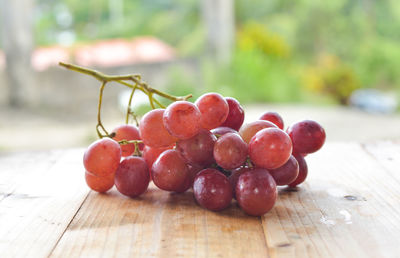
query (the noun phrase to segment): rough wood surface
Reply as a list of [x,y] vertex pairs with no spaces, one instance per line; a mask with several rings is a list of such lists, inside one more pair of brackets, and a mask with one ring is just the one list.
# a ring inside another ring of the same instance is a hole
[[233,201],[231,207],[220,213],[207,211],[195,205],[191,191],[181,195],[161,191],[153,186],[139,199],[124,198],[113,188],[108,195],[89,192],[82,177],[81,151],[73,150],[42,153],[20,153],[0,156],[0,257],[43,257],[47,256],[62,257],[142,257],[146,256],[167,257],[398,257],[400,253],[400,174],[398,169],[400,164],[400,143],[380,142],[375,144],[335,143],[327,144],[322,151],[306,158],[309,165],[309,179],[294,192],[282,187],[279,191],[279,198],[273,210],[261,218],[246,216]]

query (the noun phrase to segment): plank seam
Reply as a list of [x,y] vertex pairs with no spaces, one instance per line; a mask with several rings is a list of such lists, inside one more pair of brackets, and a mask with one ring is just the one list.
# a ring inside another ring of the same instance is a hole
[[49,253],[47,257],[50,257],[59,243],[62,238],[66,232],[67,230],[70,226],[72,222],[75,218],[82,207],[83,205],[86,201],[90,193],[90,190],[86,195],[79,207],[76,211],[74,215],[72,217],[68,224],[65,228],[60,236],[57,240],[53,247]]
[[[270,258],[272,257],[270,253],[270,248],[269,250],[268,243],[266,233],[265,234],[263,223],[264,223],[263,220],[263,215],[259,217],[260,221],[261,230],[263,233],[264,239],[264,243],[266,247],[268,256]],[[267,226],[266,224],[265,226]]]

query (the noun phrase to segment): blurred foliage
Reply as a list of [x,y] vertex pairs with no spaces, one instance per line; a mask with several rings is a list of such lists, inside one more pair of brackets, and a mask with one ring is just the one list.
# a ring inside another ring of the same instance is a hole
[[334,97],[340,104],[347,104],[350,96],[353,91],[360,88],[360,84],[353,70],[349,66],[342,64],[340,60],[335,56],[329,55],[323,55],[318,58],[316,66],[311,67],[307,68],[303,75],[305,84],[307,88],[313,91],[327,93]]
[[[350,92],[359,87],[378,88],[383,90],[400,92],[400,3],[396,0],[335,0],[331,1],[313,0],[301,0],[297,1],[285,0],[254,0],[250,2],[245,0],[235,0],[235,21],[237,30],[236,47],[231,63],[219,68],[209,60],[205,60],[202,69],[202,80],[187,77],[184,71],[171,71],[171,89],[180,92],[207,90],[214,90],[233,95],[244,101],[294,101],[303,99],[303,95],[323,93],[342,103],[346,102]],[[205,31],[202,20],[200,1],[192,0],[130,0],[37,0],[36,38],[38,44],[68,43],[68,35],[78,41],[89,41],[100,38],[124,37],[129,38],[142,35],[154,35],[174,46],[181,56],[193,56],[202,58],[205,47]]]

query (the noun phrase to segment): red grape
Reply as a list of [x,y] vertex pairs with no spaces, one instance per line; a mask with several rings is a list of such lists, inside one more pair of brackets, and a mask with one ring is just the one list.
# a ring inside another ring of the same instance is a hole
[[216,142],[214,146],[214,158],[217,164],[221,167],[228,170],[236,168],[244,164],[246,160],[248,152],[248,147],[247,145],[238,134],[234,133],[227,133],[220,137]]
[[252,137],[259,131],[266,128],[277,128],[277,126],[271,122],[262,120],[259,120],[243,125],[240,130],[239,133],[244,141],[247,143],[249,143]]
[[261,130],[254,135],[249,144],[249,152],[251,161],[258,167],[269,169],[274,169],[279,167],[286,163],[290,156],[292,152],[292,143],[289,136],[283,131],[277,128],[267,128]]
[[189,176],[189,169],[184,159],[177,150],[166,150],[161,154],[153,164],[151,171],[153,181],[156,186],[163,190],[170,191],[181,191],[186,181]]
[[238,133],[237,131],[229,127],[218,127],[216,128],[211,130],[211,132],[215,135],[221,136],[227,133]]
[[193,183],[196,176],[203,168],[203,167],[198,165],[192,164],[187,164],[189,171],[189,175],[186,179],[184,183],[181,188],[175,191],[175,192],[180,193],[182,193],[186,191],[193,186]]
[[308,167],[306,162],[303,156],[299,154],[294,154],[294,156],[296,159],[298,163],[299,167],[299,173],[297,177],[293,182],[289,184],[290,187],[294,187],[300,184],[305,181],[306,178],[308,173]]
[[287,133],[288,133],[293,143],[293,153],[307,154],[315,152],[320,149],[323,145],[325,141],[326,135],[324,130],[321,125],[316,122],[312,120],[306,120],[299,122],[292,125],[287,129]]
[[112,174],[105,176],[100,177],[93,174],[87,171],[85,171],[85,179],[87,184],[91,189],[100,193],[104,193],[111,189],[114,185],[114,174]]
[[159,156],[162,153],[166,150],[171,149],[172,149],[172,146],[163,148],[155,148],[148,146],[145,145],[142,152],[142,156],[143,158],[146,162],[149,168],[151,168],[154,162]]
[[231,175],[228,178],[232,186],[233,190],[233,196],[236,200],[235,188],[236,189],[237,182],[241,174],[242,174],[247,171],[251,170],[251,168],[247,167],[241,167],[232,171]]
[[232,187],[226,176],[222,174],[222,173],[215,169],[209,168],[201,171],[196,177],[194,181],[193,188],[194,195],[196,200],[201,206],[205,208],[213,211],[217,211],[222,210],[226,208],[230,205],[232,198]]
[[131,156],[124,159],[120,164],[116,172],[115,177],[115,184],[118,191],[122,194],[133,198],[139,196],[147,190],[149,183],[149,170],[147,164],[143,158],[134,156]]
[[282,166],[278,168],[274,169],[270,169],[269,171],[271,175],[274,179],[277,185],[287,185],[294,181],[298,176],[299,174],[299,165],[295,157],[291,156],[290,156],[289,160]]
[[143,141],[145,145],[156,148],[167,147],[172,145],[178,140],[170,134],[165,127],[163,121],[163,116],[166,110],[162,109],[154,109],[144,115],[141,120],[139,127],[140,136]]
[[243,109],[238,101],[234,98],[230,97],[226,97],[225,100],[227,101],[229,108],[229,112],[225,122],[220,126],[229,127],[237,131],[238,131],[241,126],[243,123],[245,114]]
[[214,145],[217,139],[209,130],[201,129],[198,134],[188,139],[184,140],[179,140],[176,145],[176,148],[186,160],[189,163],[205,166],[211,165],[214,161],[213,155],[213,151]]
[[204,94],[197,99],[195,103],[201,113],[201,126],[206,129],[210,130],[215,128],[221,125],[226,119],[228,115],[229,111],[229,107],[227,102],[220,94],[216,93],[208,93]]
[[282,117],[276,112],[266,112],[258,119],[260,120],[264,120],[269,121],[276,125],[279,128],[283,130],[284,128],[284,123]]
[[84,166],[86,170],[94,175],[102,177],[103,176],[109,176],[110,174],[114,174],[120,162],[121,156],[121,149],[119,144],[115,141],[109,138],[103,138],[92,143],[85,152],[83,159]]
[[199,132],[200,128],[201,114],[197,106],[189,102],[185,101],[177,101],[168,106],[164,114],[163,118],[164,124],[170,134],[180,139],[188,139],[194,136]]
[[240,176],[236,185],[236,197],[240,207],[244,210],[247,214],[255,216],[260,216],[266,213],[271,210],[275,203],[277,198],[277,190],[275,181],[266,169],[259,168],[255,168],[248,171],[244,173]]
[[[116,141],[127,140],[140,140],[139,131],[135,126],[131,125],[121,125],[117,127],[112,131],[116,135],[112,138]],[[133,143],[129,144],[121,145],[122,155],[124,158],[133,154],[135,150],[135,145]]]

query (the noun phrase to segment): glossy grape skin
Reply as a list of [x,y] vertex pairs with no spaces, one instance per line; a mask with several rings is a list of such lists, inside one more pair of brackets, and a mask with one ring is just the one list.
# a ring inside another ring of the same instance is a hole
[[249,144],[249,153],[251,161],[258,167],[269,169],[274,169],[279,167],[286,163],[290,157],[292,152],[292,143],[290,137],[283,131],[277,128],[267,128],[261,130],[254,135]]
[[214,211],[218,211],[222,210],[226,208],[230,205],[232,199],[233,193],[232,187],[226,176],[222,174],[222,173],[215,169],[209,168],[201,171],[196,177],[194,181],[193,188],[194,195],[196,200],[201,207]]
[[239,133],[243,140],[247,143],[249,143],[252,137],[259,131],[266,128],[277,128],[277,126],[271,122],[262,120],[257,120],[250,123],[248,123],[242,126],[239,132]]
[[202,169],[203,171],[203,167],[195,164],[187,164],[188,168],[189,174],[181,188],[175,191],[177,193],[182,193],[193,187],[193,183],[196,176]]
[[276,126],[282,130],[284,129],[284,123],[282,117],[276,112],[266,112],[258,119],[260,120],[264,120],[269,121],[276,125]]
[[176,145],[176,148],[186,160],[188,163],[201,165],[202,166],[206,166],[210,165],[214,162],[213,153],[214,145],[217,139],[209,130],[201,129],[198,134],[188,139],[184,140],[179,140]]
[[324,130],[321,125],[316,122],[312,120],[303,120],[305,121],[298,122],[290,126],[287,130],[287,132],[292,140],[293,144],[293,153],[307,154],[315,152],[319,150],[323,145],[325,141],[326,135]]
[[88,186],[93,190],[100,193],[104,193],[111,189],[114,185],[114,174],[111,174],[106,176],[100,177],[93,174],[87,171],[85,171],[85,179]]
[[170,134],[179,139],[188,139],[194,136],[199,132],[200,128],[201,114],[197,106],[187,101],[176,101],[168,106],[164,114],[163,118],[164,124]]
[[[140,137],[138,128],[132,125],[121,125],[114,128],[115,129],[111,132],[116,134],[115,135],[112,139],[116,141],[127,140],[140,140]],[[127,144],[123,145],[120,146],[122,151],[122,156],[125,157],[129,156],[133,154],[135,150],[135,146],[132,142],[131,144]],[[143,149],[143,145],[142,145],[140,149]]]
[[166,147],[173,145],[177,140],[177,138],[171,135],[167,130],[164,125],[163,120],[163,116],[166,110],[162,109],[154,109],[145,114],[142,118],[140,122],[139,129],[140,136],[144,144],[151,147],[155,148],[159,148]]
[[134,156],[131,156],[124,159],[120,164],[115,174],[115,184],[117,189],[120,193],[124,195],[132,198],[137,197],[146,191],[148,187],[149,183],[149,170],[147,164],[143,158]]
[[289,160],[283,165],[281,167],[274,169],[270,169],[269,172],[274,179],[277,185],[281,186],[290,184],[291,183],[298,177],[299,173],[299,165],[295,157],[294,156],[290,156]]
[[232,171],[231,175],[228,178],[228,179],[232,186],[233,190],[233,196],[236,200],[236,188],[237,182],[241,174],[242,174],[247,171],[248,171],[252,169],[248,167],[240,167]]
[[201,96],[196,100],[195,104],[201,112],[201,127],[210,130],[215,128],[221,126],[226,119],[228,115],[229,111],[229,107],[227,102],[220,94],[216,93],[206,93]]
[[234,133],[227,133],[220,137],[216,142],[214,146],[214,158],[217,164],[221,167],[228,170],[234,169],[239,167],[245,163],[247,157],[248,151],[248,147],[247,145],[238,134]]
[[216,128],[211,130],[211,131],[214,135],[221,136],[227,133],[238,133],[237,131],[229,127],[218,127]]
[[240,207],[248,214],[254,216],[260,216],[266,213],[272,209],[276,201],[277,197],[277,190],[275,181],[266,169],[258,168],[254,168],[248,171],[247,171],[240,176],[236,185],[236,198]]
[[231,128],[237,131],[239,130],[243,123],[245,114],[243,109],[238,101],[234,98],[230,97],[226,97],[225,100],[227,101],[229,108],[229,112],[227,117],[225,121],[221,126]]
[[84,166],[86,170],[94,175],[102,177],[103,176],[109,176],[110,174],[114,174],[119,165],[121,157],[121,149],[119,144],[115,141],[109,138],[102,138],[92,143],[87,149],[84,154],[83,161]]
[[163,148],[155,148],[148,146],[145,145],[142,152],[142,156],[143,158],[146,162],[149,168],[151,168],[154,162],[159,156],[162,153],[166,150],[171,149],[172,149],[172,146]]
[[297,177],[293,182],[288,185],[291,187],[295,187],[300,184],[304,182],[308,174],[308,167],[306,162],[303,156],[299,154],[294,154],[294,156],[296,159],[298,163],[299,167],[299,172]]
[[184,159],[177,150],[166,150],[161,154],[153,164],[151,171],[152,178],[155,185],[159,188],[166,191],[180,191],[185,183],[189,174],[189,169]]

